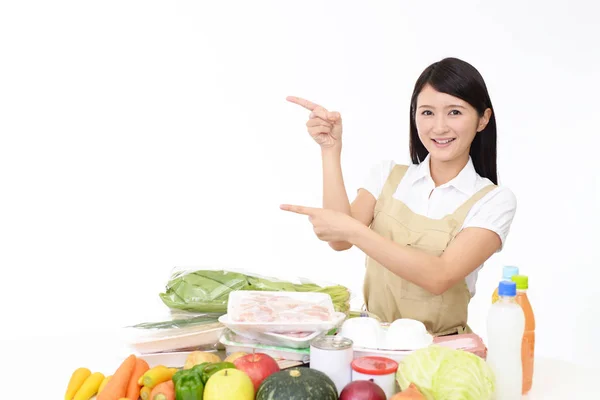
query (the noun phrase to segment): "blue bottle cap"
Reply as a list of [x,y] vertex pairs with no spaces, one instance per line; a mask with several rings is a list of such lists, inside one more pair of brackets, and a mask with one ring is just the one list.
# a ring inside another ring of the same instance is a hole
[[505,280],[509,280],[509,281],[513,278],[511,277],[519,274],[519,268],[515,266],[504,266],[503,269],[503,274],[502,279]]
[[505,296],[512,297],[516,296],[516,283],[511,281],[502,281],[499,283],[498,290],[498,295],[501,296]]

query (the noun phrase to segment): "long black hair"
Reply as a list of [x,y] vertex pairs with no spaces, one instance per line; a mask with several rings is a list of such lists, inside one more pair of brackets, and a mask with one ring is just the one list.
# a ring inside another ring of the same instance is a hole
[[497,146],[496,142],[497,136],[495,114],[485,82],[478,70],[468,63],[456,58],[446,58],[431,65],[424,70],[416,82],[411,99],[410,116],[410,153],[412,162],[417,165],[426,158],[428,152],[420,140],[415,123],[417,96],[428,83],[437,91],[448,94],[461,99],[473,106],[481,117],[488,107],[493,111],[486,128],[476,134],[470,148],[470,154],[475,170],[480,176],[490,179],[494,184],[498,184],[496,163],[497,153]]

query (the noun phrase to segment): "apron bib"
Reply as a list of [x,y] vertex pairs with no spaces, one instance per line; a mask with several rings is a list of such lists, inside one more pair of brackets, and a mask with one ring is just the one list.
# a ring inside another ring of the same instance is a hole
[[[384,322],[392,322],[397,319],[406,318],[418,320],[424,323],[428,331],[435,336],[439,336],[471,332],[467,325],[468,307],[471,295],[465,280],[459,282],[442,294],[436,295],[396,275],[367,256],[366,261],[366,271],[364,283],[364,297],[367,310],[377,316]],[[492,184],[480,190],[450,214],[441,219],[432,219],[413,212],[402,202],[392,197],[409,166],[396,165],[388,177],[376,204],[371,229],[381,235],[403,246],[412,247],[436,256],[440,256],[459,232],[468,213],[474,204],[497,186]]]

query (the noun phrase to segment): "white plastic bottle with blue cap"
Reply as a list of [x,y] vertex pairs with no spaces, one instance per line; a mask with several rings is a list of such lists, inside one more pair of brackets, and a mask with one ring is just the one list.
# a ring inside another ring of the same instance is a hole
[[[502,280],[511,281],[513,276],[519,275],[519,268],[515,266],[503,266]],[[492,295],[492,303],[495,303],[498,299],[499,298],[498,293],[498,287],[496,287]]]
[[499,300],[492,305],[489,312],[487,322],[488,349],[487,361],[495,375],[496,385],[495,400],[517,400],[522,398],[522,371],[521,348],[525,325],[525,318],[524,313],[520,305],[516,303],[516,283],[504,280],[499,283],[498,290]]

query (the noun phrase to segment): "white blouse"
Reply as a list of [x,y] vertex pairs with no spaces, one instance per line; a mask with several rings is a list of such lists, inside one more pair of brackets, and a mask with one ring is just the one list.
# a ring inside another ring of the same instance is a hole
[[[476,172],[471,159],[459,174],[452,180],[436,188],[430,173],[429,156],[420,164],[411,164],[393,196],[404,203],[414,212],[433,219],[440,219],[447,215],[452,213],[479,190],[492,183],[489,179],[483,178]],[[461,229],[469,227],[478,227],[493,231],[500,237],[503,247],[509,232],[516,210],[516,198],[510,189],[501,185],[487,194],[474,205],[468,214]],[[394,161],[388,160],[374,166],[369,173],[362,188],[370,192],[377,199],[391,171],[396,164]],[[484,266],[482,265],[466,277],[466,281],[470,291],[474,296],[478,271]]]

